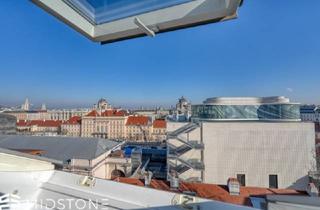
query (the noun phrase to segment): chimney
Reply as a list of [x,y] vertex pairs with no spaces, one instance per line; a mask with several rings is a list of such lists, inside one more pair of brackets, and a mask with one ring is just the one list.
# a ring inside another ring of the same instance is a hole
[[178,190],[179,188],[179,183],[180,185],[179,180],[180,179],[176,176],[171,176],[170,181],[170,188],[173,190]]
[[228,186],[229,194],[232,195],[239,196],[240,194],[240,185],[239,181],[235,178],[229,178],[228,181]]
[[306,190],[309,196],[312,197],[317,197],[319,196],[319,192],[317,188],[314,183],[309,183]]
[[144,173],[144,182],[145,186],[149,187],[150,186],[153,174],[151,171],[148,171]]

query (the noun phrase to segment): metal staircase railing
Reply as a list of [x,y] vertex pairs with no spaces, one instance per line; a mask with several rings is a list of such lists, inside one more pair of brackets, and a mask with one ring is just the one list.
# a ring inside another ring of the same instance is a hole
[[183,144],[180,146],[176,146],[172,144],[168,143],[167,144],[168,148],[169,146],[169,154],[172,155],[180,156],[184,154],[192,149],[191,147],[185,144]]
[[199,141],[190,141],[180,136],[176,136],[175,139],[186,145],[187,145],[192,148],[195,149],[204,149],[204,145],[203,144],[198,142]]
[[191,123],[187,124],[176,130],[172,132],[169,132],[168,135],[170,137],[175,137],[183,133],[188,133],[194,130],[199,127],[199,125],[195,123]]
[[170,168],[171,168],[179,174],[181,174],[189,170],[191,168],[183,164],[177,165],[177,166],[171,163],[170,164]]
[[190,159],[186,160],[182,158],[174,156],[169,155],[168,157],[169,159],[173,159],[179,161],[180,163],[185,165],[195,170],[204,170],[204,163],[201,161],[197,159]]
[[[196,123],[189,123],[176,130],[172,132],[168,133],[168,139],[167,143],[168,151],[168,163],[169,171],[173,171],[180,175],[191,169],[197,171],[204,171],[204,163],[199,159],[191,159],[181,158],[184,154],[192,150],[203,150],[205,145],[201,142],[194,140],[189,140],[185,137],[183,135],[195,130],[195,129],[199,128],[200,125]],[[172,144],[172,141],[174,141],[178,144]],[[196,177],[198,181],[202,178]]]

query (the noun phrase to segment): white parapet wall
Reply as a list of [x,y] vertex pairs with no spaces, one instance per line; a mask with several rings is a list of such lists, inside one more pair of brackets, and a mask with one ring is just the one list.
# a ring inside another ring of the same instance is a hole
[[20,171],[24,172],[33,171],[40,171],[53,170],[55,166],[51,163],[42,160],[38,160],[26,157],[18,156],[14,154],[9,154],[1,153],[0,151],[0,170],[1,172],[6,171]]

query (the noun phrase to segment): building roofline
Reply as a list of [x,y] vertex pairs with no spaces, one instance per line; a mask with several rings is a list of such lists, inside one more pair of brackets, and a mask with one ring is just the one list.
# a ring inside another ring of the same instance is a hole
[[11,150],[2,148],[0,148],[0,153],[2,153],[10,155],[18,156],[26,158],[38,160],[43,161],[54,164],[59,165],[63,165],[63,163],[64,162],[60,161],[53,159],[39,156],[33,155],[26,153],[20,152],[15,150]]
[[255,105],[274,104],[300,104],[298,103],[291,103],[289,99],[283,96],[273,96],[269,97],[218,97],[208,98],[202,103],[205,105]]

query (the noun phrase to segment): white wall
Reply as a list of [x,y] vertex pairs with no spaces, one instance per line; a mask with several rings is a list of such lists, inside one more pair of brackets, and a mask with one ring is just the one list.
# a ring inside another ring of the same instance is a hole
[[315,132],[313,123],[274,123],[252,122],[208,122],[203,124],[203,138],[205,146],[204,154],[205,170],[205,183],[226,184],[229,177],[236,177],[236,174],[246,174],[246,186],[252,186],[269,187],[269,174],[278,174],[278,180],[279,188],[284,188],[293,187],[297,189],[304,189],[308,181],[307,174],[314,164],[313,156],[315,144]]
[[21,172],[40,171],[44,171],[53,170],[55,166],[51,163],[45,161],[33,159],[31,158],[25,157],[9,154],[4,153],[0,153],[0,170],[1,172],[10,171]]

